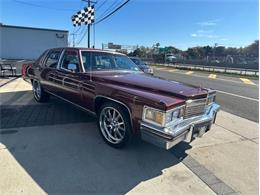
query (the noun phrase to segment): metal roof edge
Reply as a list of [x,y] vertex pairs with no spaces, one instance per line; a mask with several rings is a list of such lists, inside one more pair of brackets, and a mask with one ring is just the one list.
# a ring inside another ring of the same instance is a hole
[[50,31],[60,32],[64,32],[68,33],[70,31],[66,30],[54,29],[43,28],[31,27],[20,26],[10,25],[6,25],[2,23],[0,23],[0,27],[14,28],[25,29],[37,30]]

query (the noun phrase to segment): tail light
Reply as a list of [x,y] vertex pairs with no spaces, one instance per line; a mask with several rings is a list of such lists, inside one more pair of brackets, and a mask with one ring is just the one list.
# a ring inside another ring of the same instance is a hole
[[23,77],[27,76],[26,75],[28,65],[27,64],[23,64],[22,67],[22,71],[21,72]]

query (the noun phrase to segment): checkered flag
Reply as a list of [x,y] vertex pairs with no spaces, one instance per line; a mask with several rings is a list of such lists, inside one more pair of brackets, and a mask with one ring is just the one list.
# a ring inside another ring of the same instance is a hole
[[80,11],[78,12],[74,15],[72,17],[73,26],[80,26],[81,24],[85,24],[85,25],[94,23],[94,5],[91,6],[87,7],[86,7]]

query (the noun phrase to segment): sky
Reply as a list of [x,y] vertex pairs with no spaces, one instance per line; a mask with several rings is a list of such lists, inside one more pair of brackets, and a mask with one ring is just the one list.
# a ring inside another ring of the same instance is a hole
[[[190,47],[209,45],[212,46],[216,43],[228,47],[243,47],[250,44],[259,37],[258,0],[130,0],[123,8],[107,19],[95,25],[95,44],[96,48],[101,48],[102,43],[112,42],[116,44],[146,46],[150,47],[159,41],[161,47],[168,46],[173,46],[184,50]],[[71,33],[75,32],[77,33],[75,42],[77,46],[87,46],[86,26],[80,27],[73,27],[71,20],[72,15],[84,7],[87,3],[80,0],[0,0],[0,22],[9,25],[26,26],[44,28],[49,28],[67,30]],[[125,1],[123,0],[96,0],[95,6],[96,8],[95,16],[96,20],[100,19],[114,7]],[[91,46],[94,42],[94,29],[92,26],[91,31]],[[69,41],[72,42],[72,35],[69,35]]]

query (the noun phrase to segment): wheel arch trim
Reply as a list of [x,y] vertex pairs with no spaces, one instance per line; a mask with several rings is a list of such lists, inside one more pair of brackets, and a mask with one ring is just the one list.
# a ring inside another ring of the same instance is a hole
[[131,126],[133,129],[132,115],[131,111],[128,106],[124,103],[120,101],[107,96],[99,95],[98,94],[95,98],[95,106],[96,104],[96,99],[101,98],[106,99],[112,101],[121,105],[125,108],[127,109],[129,116]]

